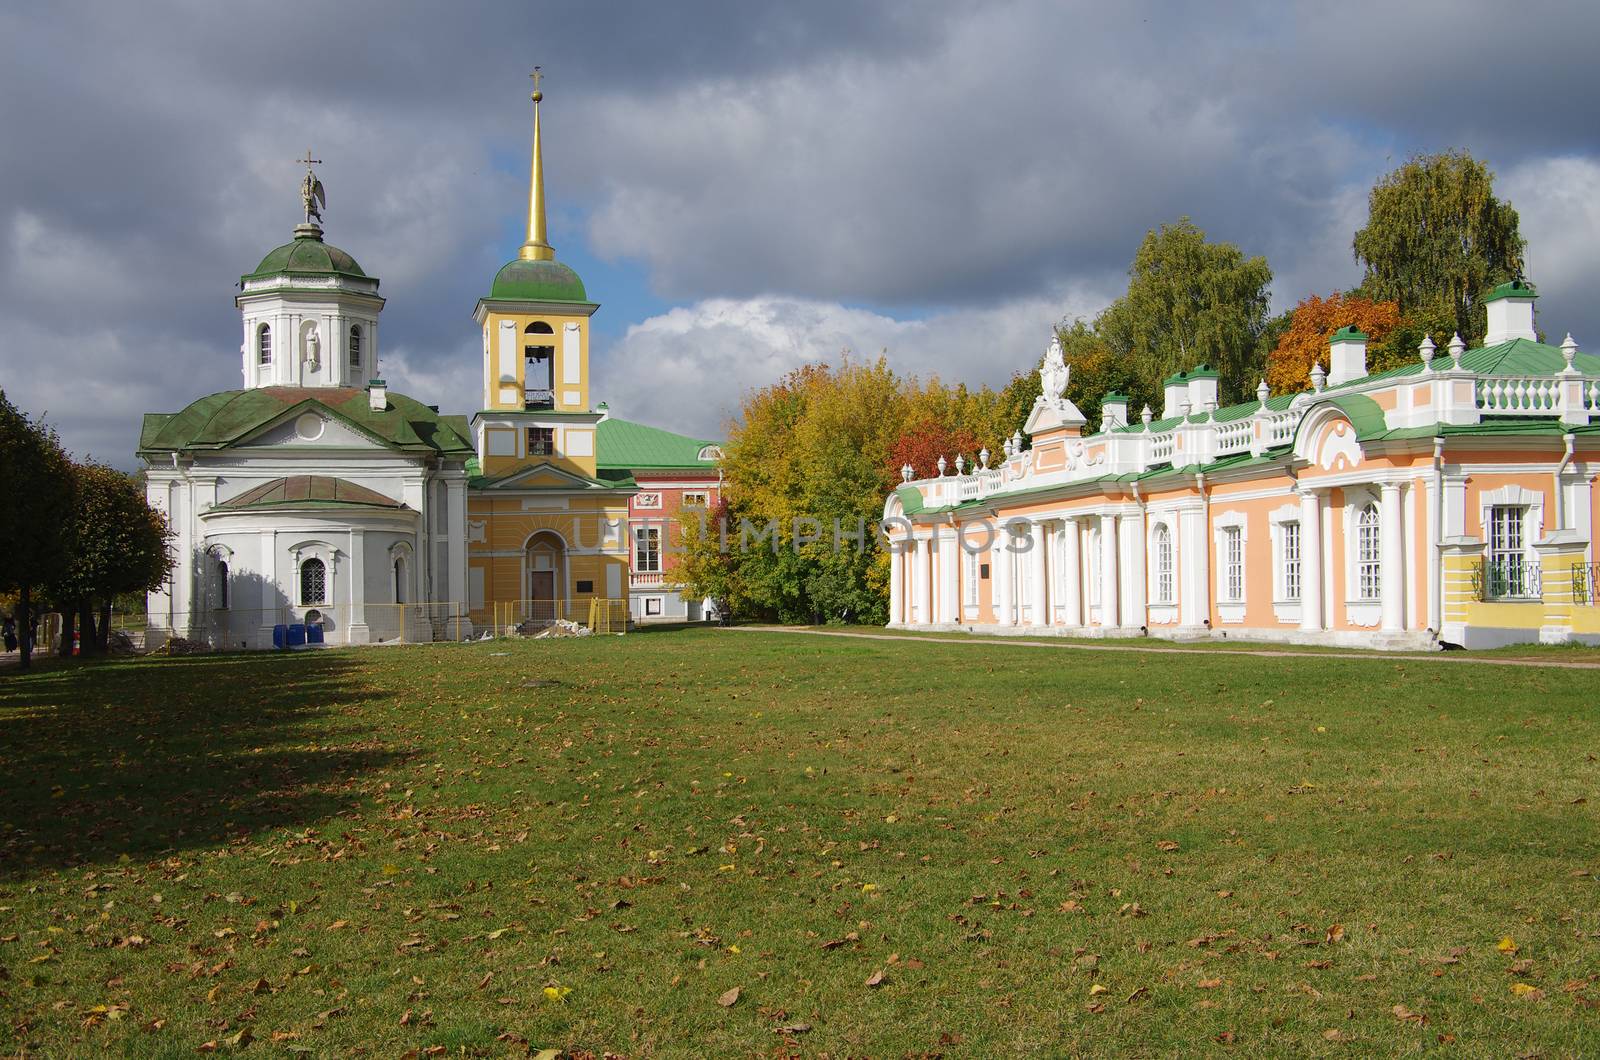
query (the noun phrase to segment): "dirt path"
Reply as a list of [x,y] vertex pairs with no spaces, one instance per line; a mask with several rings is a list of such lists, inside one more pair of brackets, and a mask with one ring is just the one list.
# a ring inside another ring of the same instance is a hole
[[[1410,661],[1441,664],[1600,670],[1600,652],[1594,661],[1479,655],[1463,652],[1441,652],[1425,654],[1330,650],[1315,652],[1273,648],[1195,648],[1095,643],[1091,640],[1070,640],[1066,639],[1034,640],[1022,638],[973,636],[971,642],[992,645],[1084,651],[1176,655],[1235,655],[1274,658],[1342,659],[1381,662]],[[756,625],[719,627],[731,632],[780,633],[853,638],[881,641],[949,644],[965,642],[960,638]]]

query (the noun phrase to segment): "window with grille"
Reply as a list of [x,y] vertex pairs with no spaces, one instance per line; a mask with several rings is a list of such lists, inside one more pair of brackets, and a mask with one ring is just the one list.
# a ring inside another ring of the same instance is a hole
[[351,325],[349,332],[349,363],[351,368],[359,371],[362,364],[362,337],[359,325]]
[[1300,526],[1299,521],[1288,521],[1281,524],[1281,547],[1282,589],[1285,600],[1299,600],[1301,596],[1301,549]]
[[1502,505],[1491,507],[1488,582],[1489,594],[1495,597],[1517,597],[1530,595],[1530,580],[1524,541],[1523,529],[1527,508],[1520,506]]
[[266,366],[271,364],[272,354],[272,343],[270,326],[263,324],[258,328],[257,337],[258,366]]
[[635,530],[635,572],[654,573],[661,571],[660,538],[660,528],[640,528]]
[[527,431],[527,455],[532,456],[554,456],[554,427],[529,427]]
[[300,576],[301,605],[318,605],[327,603],[327,590],[326,567],[321,559],[311,558],[301,563]]
[[1357,520],[1357,577],[1358,599],[1368,601],[1378,600],[1381,592],[1381,542],[1378,506],[1369,503],[1360,510]]
[[1174,587],[1174,558],[1170,531],[1165,524],[1157,524],[1154,534],[1155,567],[1156,571],[1155,588],[1155,602],[1159,604],[1169,604],[1173,601]]
[[1244,577],[1243,534],[1240,527],[1224,527],[1224,552],[1225,600],[1238,602],[1244,599]]

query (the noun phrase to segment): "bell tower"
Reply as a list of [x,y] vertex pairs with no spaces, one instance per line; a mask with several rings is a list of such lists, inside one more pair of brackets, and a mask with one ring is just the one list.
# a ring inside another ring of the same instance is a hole
[[483,332],[483,403],[473,422],[481,472],[492,479],[539,463],[549,463],[592,479],[596,473],[596,427],[601,415],[591,409],[588,364],[590,318],[599,306],[589,300],[579,274],[558,260],[548,240],[542,154],[540,69],[534,68],[533,131],[526,239],[516,257],[498,271],[487,297],[479,299],[473,316]]

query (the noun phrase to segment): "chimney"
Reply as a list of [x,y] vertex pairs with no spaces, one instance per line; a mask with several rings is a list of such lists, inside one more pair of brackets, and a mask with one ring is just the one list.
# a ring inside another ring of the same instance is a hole
[[1203,413],[1214,411],[1218,406],[1218,373],[1202,363],[1188,373],[1188,398],[1196,412]]
[[1366,343],[1368,337],[1353,325],[1347,325],[1334,333],[1330,340],[1330,368],[1326,384],[1334,386],[1367,376],[1366,355]]
[[370,380],[367,388],[369,396],[369,406],[371,411],[378,412],[386,411],[388,407],[386,383],[383,379],[374,378]]
[[1189,401],[1187,381],[1184,373],[1178,372],[1167,378],[1164,383],[1164,399],[1162,415],[1163,420],[1176,417],[1182,414],[1181,407]]
[[1128,406],[1129,400],[1127,396],[1116,392],[1111,392],[1103,395],[1101,409],[1102,414],[1101,425],[1101,432],[1105,433],[1115,428],[1128,425]]
[[600,402],[595,410],[600,414],[600,423],[609,419],[609,407],[607,402]]
[[1484,301],[1487,319],[1487,328],[1484,341],[1485,346],[1492,346],[1518,338],[1537,341],[1537,334],[1534,328],[1534,301],[1537,297],[1535,287],[1518,279],[1496,287]]

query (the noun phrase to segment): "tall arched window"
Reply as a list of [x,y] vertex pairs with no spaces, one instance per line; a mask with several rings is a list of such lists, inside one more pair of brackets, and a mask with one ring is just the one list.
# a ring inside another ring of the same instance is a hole
[[257,336],[257,353],[259,366],[266,366],[271,364],[272,356],[272,342],[270,325],[263,324],[258,327]]
[[553,365],[555,349],[552,326],[542,321],[534,321],[525,328],[524,349],[525,364],[524,379],[525,403],[527,407],[547,408],[553,406]]
[[349,367],[359,374],[362,366],[362,333],[359,325],[350,325],[348,342],[349,354]]
[[394,603],[401,604],[406,602],[405,582],[406,578],[405,561],[403,556],[395,556],[393,563],[393,581]]
[[1381,548],[1379,514],[1376,504],[1369,503],[1360,510],[1357,517],[1358,598],[1362,600],[1379,600],[1381,589]]
[[1155,583],[1155,603],[1169,604],[1173,601],[1174,578],[1173,550],[1169,528],[1164,524],[1157,524],[1154,533],[1154,545],[1156,576]]
[[217,609],[227,609],[229,605],[229,565],[225,559],[217,558],[214,575],[216,588],[215,598]]
[[327,603],[327,587],[326,568],[322,560],[317,558],[308,558],[302,562],[300,569],[300,592],[302,605],[319,605]]

